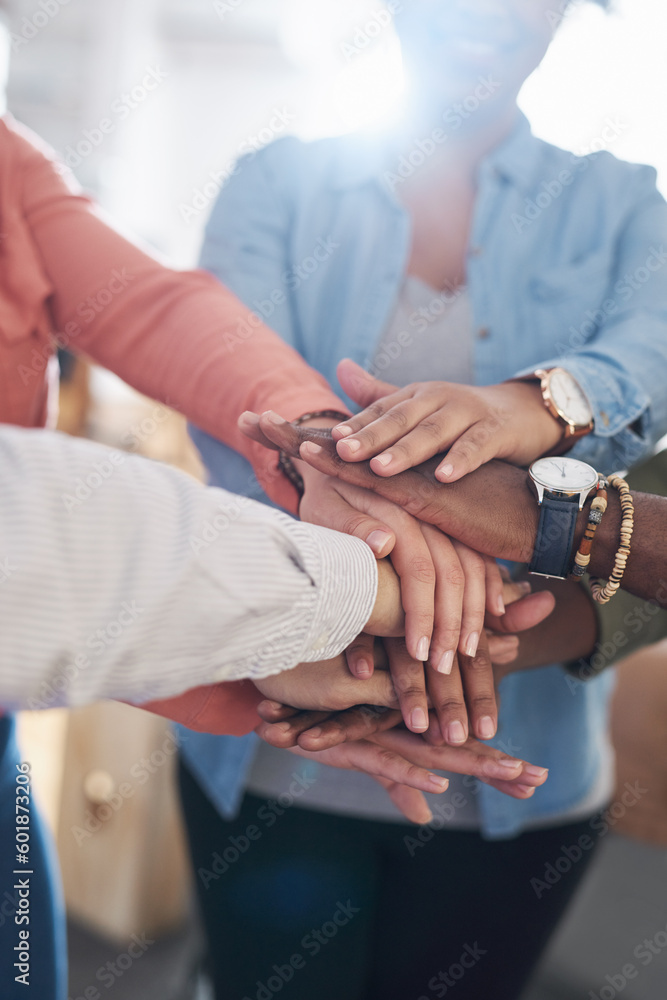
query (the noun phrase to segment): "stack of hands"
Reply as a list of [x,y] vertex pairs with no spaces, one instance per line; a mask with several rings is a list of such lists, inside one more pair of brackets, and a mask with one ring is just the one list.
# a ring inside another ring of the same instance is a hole
[[495,558],[527,562],[532,553],[539,513],[519,467],[556,446],[561,432],[534,387],[517,383],[483,389],[426,382],[400,390],[374,379],[349,360],[338,367],[342,389],[365,409],[342,424],[323,418],[297,427],[273,413],[243,415],[239,425],[250,438],[290,456],[305,485],[299,511],[301,519],[363,538],[378,558],[379,582],[375,608],[364,632],[342,656],[327,662],[306,664],[255,683],[265,700],[259,705],[259,736],[272,745],[340,767],[366,771],[382,783],[403,813],[414,822],[425,823],[432,817],[422,792],[443,792],[449,783],[432,769],[471,775],[516,798],[529,798],[548,777],[546,769],[512,757],[484,742],[496,736],[498,715],[498,684],[517,665],[518,633],[538,625],[554,610],[554,597],[547,591],[532,593],[528,582],[511,582]]

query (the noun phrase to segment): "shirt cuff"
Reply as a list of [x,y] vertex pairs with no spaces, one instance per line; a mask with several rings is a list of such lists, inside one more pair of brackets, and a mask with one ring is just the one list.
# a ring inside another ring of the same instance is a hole
[[309,630],[304,643],[303,663],[330,659],[338,655],[362,632],[372,613],[377,596],[378,576],[376,559],[369,547],[360,540],[323,527],[294,522],[294,532],[302,537],[298,538],[298,546],[304,562],[304,568],[316,584],[318,593]]

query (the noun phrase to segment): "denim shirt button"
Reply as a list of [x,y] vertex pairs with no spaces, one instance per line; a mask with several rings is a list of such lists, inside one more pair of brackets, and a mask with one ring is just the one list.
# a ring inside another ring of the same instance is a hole
[[487,340],[491,335],[491,330],[487,327],[483,327],[478,330],[477,335],[478,339],[483,340]]

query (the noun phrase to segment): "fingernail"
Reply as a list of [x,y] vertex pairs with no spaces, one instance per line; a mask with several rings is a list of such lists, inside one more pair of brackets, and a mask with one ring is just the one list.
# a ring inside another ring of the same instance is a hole
[[[346,425],[340,424],[342,425],[338,425],[334,428],[340,435],[340,436],[344,438],[353,433],[352,429]],[[349,443],[352,444],[352,442]]]
[[536,789],[535,787],[520,784],[516,784],[515,787],[522,792],[529,796],[531,796],[535,793]]
[[415,708],[411,714],[411,727],[413,730],[424,731],[428,728],[428,719],[426,714],[422,708]]
[[497,599],[496,606],[497,614],[501,616],[505,614],[505,606],[504,601],[502,595],[499,595]]
[[300,452],[302,453],[313,455],[313,456],[321,454],[323,450],[321,446],[311,441],[306,441],[301,444],[300,448]]
[[372,669],[370,663],[365,659],[359,659],[356,664],[356,676],[361,679],[372,677]]
[[425,663],[428,659],[430,643],[429,639],[426,637],[422,637],[417,644],[417,659]]
[[442,657],[436,667],[437,672],[447,675],[451,674],[454,660],[454,650],[448,650]]
[[533,777],[538,778],[546,777],[549,773],[548,769],[528,764],[523,766],[523,772]]
[[348,451],[354,454],[360,450],[361,446],[360,442],[351,438],[350,440],[345,440],[344,442]]
[[319,727],[317,727],[308,730],[302,735],[306,735],[311,738],[316,739],[321,738],[323,730]]
[[387,467],[392,461],[393,457],[391,453],[384,453],[375,457],[374,461],[383,467]]
[[449,464],[444,465],[439,468],[438,473],[439,478],[450,478],[454,471],[453,465]]
[[466,655],[472,658],[476,655],[479,643],[480,637],[479,633],[471,633],[468,639],[466,649]]
[[447,730],[447,742],[451,744],[460,744],[466,742],[466,736],[464,728],[461,722],[458,720],[448,725]]
[[532,586],[530,582],[526,580],[524,581],[520,581],[518,585],[520,589],[524,594],[528,594],[532,592]]
[[487,716],[480,719],[479,724],[479,732],[482,739],[490,739],[495,735],[496,727],[492,718]]
[[291,730],[291,724],[287,722],[279,723],[272,724],[272,727],[282,733],[289,733]]
[[502,635],[498,634],[493,636],[493,641],[495,645],[510,648],[514,648],[518,646],[520,641],[518,635],[510,634]]
[[392,540],[392,535],[379,529],[376,529],[370,533],[366,540],[367,543],[377,555],[381,555],[384,549]]
[[267,411],[262,415],[268,422],[273,424],[277,426],[283,425],[288,422],[273,411]]
[[515,760],[503,758],[494,762],[508,770],[510,769],[515,771],[522,766],[522,762],[518,760]]
[[442,777],[434,774],[429,774],[429,781],[436,787],[442,791],[446,790],[449,785],[448,779]]

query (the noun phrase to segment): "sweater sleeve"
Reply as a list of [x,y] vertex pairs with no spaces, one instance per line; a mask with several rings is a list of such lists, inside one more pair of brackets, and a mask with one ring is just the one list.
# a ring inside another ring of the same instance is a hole
[[249,458],[264,489],[280,505],[295,512],[297,504],[296,491],[278,469],[277,455],[246,439],[236,426],[242,411],[274,409],[290,420],[307,411],[326,409],[346,410],[321,375],[312,370],[301,357],[212,276],[202,271],[178,272],[168,268],[114,230],[88,198],[82,196],[70,174],[17,126],[11,131],[14,147],[16,182],[20,192],[22,210],[52,292],[49,302],[55,329],[68,349],[83,352],[142,392],[184,413],[191,421]]

